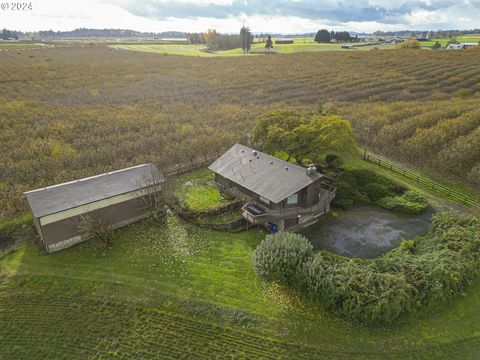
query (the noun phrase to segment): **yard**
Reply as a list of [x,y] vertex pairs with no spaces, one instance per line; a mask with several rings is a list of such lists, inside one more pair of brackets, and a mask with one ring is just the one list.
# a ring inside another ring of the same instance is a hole
[[64,356],[66,343],[72,358],[96,355],[106,357],[115,355],[128,358],[140,353],[147,357],[186,354],[195,357],[207,357],[225,350],[239,356],[276,357],[283,353],[286,357],[349,357],[354,352],[369,358],[414,358],[421,352],[428,358],[442,356],[446,358],[469,356],[480,350],[477,305],[480,300],[480,284],[476,284],[465,296],[447,308],[418,318],[407,319],[403,325],[385,328],[361,326],[337,319],[289,294],[275,287],[265,287],[253,274],[251,258],[253,251],[263,236],[262,232],[252,231],[234,234],[204,230],[170,217],[165,227],[146,221],[116,232],[115,248],[102,254],[95,253],[88,243],[48,256],[42,256],[35,245],[24,247],[0,260],[1,286],[0,354],[4,358],[18,357],[31,358]]
[[[234,233],[207,230],[182,221],[170,214],[165,225],[147,220],[116,231],[114,247],[102,253],[96,252],[88,242],[48,256],[40,254],[37,245],[28,245],[0,258],[0,358],[26,358],[63,357],[68,350],[69,358],[84,358],[181,357],[206,358],[227,353],[235,357],[260,358],[352,358],[353,354],[360,358],[470,358],[480,350],[480,315],[476,310],[480,297],[480,282],[474,283],[465,294],[449,306],[404,318],[395,326],[366,326],[340,319],[278,287],[265,285],[254,275],[251,255],[265,234],[256,230]],[[178,177],[176,184],[179,193],[201,207],[218,205],[223,200],[210,189],[206,191],[212,176],[208,170],[199,170]],[[192,186],[184,187],[185,182],[191,182]],[[210,196],[191,195],[196,192]]]
[[191,172],[190,172],[175,179],[176,195],[193,211],[205,210],[230,203],[232,201],[225,198],[214,184],[214,173],[207,169],[203,169]]

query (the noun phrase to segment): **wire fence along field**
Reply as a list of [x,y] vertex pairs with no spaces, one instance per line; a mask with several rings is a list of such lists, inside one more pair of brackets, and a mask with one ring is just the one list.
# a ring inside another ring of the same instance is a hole
[[366,154],[361,151],[360,155],[362,159],[368,162],[372,163],[389,170],[395,173],[399,174],[424,186],[433,191],[435,191],[463,204],[480,209],[480,203],[474,199],[466,196],[457,191],[445,186],[438,183],[432,181],[415,173],[411,172],[389,162],[383,160],[370,154]]

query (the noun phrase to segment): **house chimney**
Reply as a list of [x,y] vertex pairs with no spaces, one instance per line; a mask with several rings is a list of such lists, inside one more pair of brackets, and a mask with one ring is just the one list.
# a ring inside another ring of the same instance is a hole
[[252,153],[254,157],[257,157],[257,151],[255,150],[253,150]]
[[306,174],[310,176],[316,173],[317,171],[316,167],[312,166],[309,166],[306,170]]

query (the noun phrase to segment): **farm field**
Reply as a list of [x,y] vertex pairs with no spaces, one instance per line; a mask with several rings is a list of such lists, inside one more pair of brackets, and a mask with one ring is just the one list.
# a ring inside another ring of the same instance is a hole
[[[334,52],[317,52],[229,58],[199,58],[116,50],[88,45],[81,47],[39,49],[0,53],[0,130],[0,219],[27,211],[22,192],[40,187],[151,161],[162,167],[183,164],[218,155],[236,141],[245,141],[252,129],[256,116],[272,108],[294,107],[300,111],[316,111],[321,104],[351,120],[358,142],[371,146],[376,154],[383,154],[447,181],[462,181],[479,190],[478,102],[480,94],[480,58],[475,49],[460,52],[435,52],[411,50],[394,50],[386,52],[364,51],[356,53]],[[369,137],[365,127],[372,127]]]
[[0,42],[0,49],[7,48],[19,48],[30,47],[34,47],[40,45],[41,47],[41,44],[35,43],[14,43],[4,42]]
[[129,44],[123,44],[121,45],[110,45],[110,47],[114,49],[135,51],[152,53],[165,54],[180,55],[189,56],[212,57],[218,56],[221,54],[214,54],[206,52],[200,50],[206,49],[205,45],[185,44],[153,44],[149,45],[141,44],[143,45]]
[[[7,218],[18,228],[27,230],[31,223],[22,191],[152,161],[163,169],[216,157],[235,142],[246,142],[258,115],[270,109],[290,107],[302,112],[329,111],[350,119],[360,144],[447,184],[453,181],[457,189],[478,197],[480,161],[480,115],[477,108],[480,97],[480,58],[475,50],[456,53],[409,50],[342,52],[329,51],[243,57],[199,57],[116,50],[107,47],[86,45],[66,48],[37,49],[0,53],[0,224]],[[176,358],[180,357],[205,358],[227,354],[240,358],[325,358],[412,359],[474,359],[480,350],[480,316],[477,310],[480,299],[480,282],[474,283],[449,306],[412,315],[394,326],[365,326],[335,317],[277,286],[267,286],[253,274],[252,253],[265,234],[255,230],[237,233],[206,230],[184,222],[170,214],[165,225],[147,220],[117,231],[113,249],[98,253],[87,243],[44,257],[34,243],[7,254],[0,252],[0,358],[94,358]],[[208,187],[194,193],[184,186],[178,193],[193,206],[224,203],[219,194]],[[208,182],[212,175],[201,170],[179,181]]]
[[[444,38],[446,39],[434,39],[430,41],[425,41],[420,43],[421,47],[430,47],[434,45],[437,41],[441,44],[442,47],[446,47],[448,43],[448,42],[453,39]],[[456,37],[457,42],[462,43],[467,42],[472,43],[476,43],[480,42],[480,35],[470,35],[466,36]]]
[[[208,57],[223,56],[233,56],[244,55],[242,49],[235,49],[219,51],[213,53],[209,53],[201,50],[206,49],[206,45],[186,44],[115,44],[109,46],[116,49],[165,54]],[[294,44],[275,44],[275,38],[272,38],[274,44],[271,52],[286,54],[301,52],[334,51],[353,52],[375,50],[388,50],[395,49],[397,45],[385,43],[359,44],[360,46],[350,49],[343,49],[341,43],[337,44],[321,44],[317,43],[311,38],[294,38]],[[419,44],[423,48],[430,48],[438,41],[445,48],[451,39],[445,39],[437,39],[429,41],[424,41]],[[252,44],[251,51],[251,55],[265,52],[265,42],[260,42]],[[456,38],[457,42],[480,42],[480,37],[470,35]]]
[[[209,53],[201,50],[206,49],[206,45],[184,44],[122,44],[118,45],[110,45],[111,48],[125,50],[163,54],[167,54],[191,56],[211,57],[226,56],[237,56],[244,55],[242,49],[235,49],[220,51],[213,53]],[[373,44],[369,46],[364,46],[353,49],[342,49],[342,44],[320,44],[316,43],[311,39],[295,39],[295,44],[275,44],[271,52],[276,53],[289,54],[299,52],[338,51],[348,51],[352,52],[376,49],[393,49],[394,45],[384,44]],[[264,43],[254,43],[251,49],[252,53],[248,55],[253,55],[265,52]]]

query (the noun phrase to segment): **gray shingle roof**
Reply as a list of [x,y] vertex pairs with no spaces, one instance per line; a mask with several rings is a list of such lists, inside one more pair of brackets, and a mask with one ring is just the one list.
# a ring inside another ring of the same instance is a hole
[[165,178],[153,164],[144,164],[132,167],[99,175],[52,186],[31,191],[25,193],[27,199],[32,210],[34,217],[37,218],[80,206],[115,196],[127,193],[164,182]]
[[278,203],[295,193],[309,185],[313,182],[323,177],[323,175],[317,172],[311,175],[307,175],[306,169],[264,153],[257,151],[257,156],[253,156],[253,149],[239,144],[236,144],[225,153],[210,166],[209,169],[232,181],[265,198],[274,203]]

